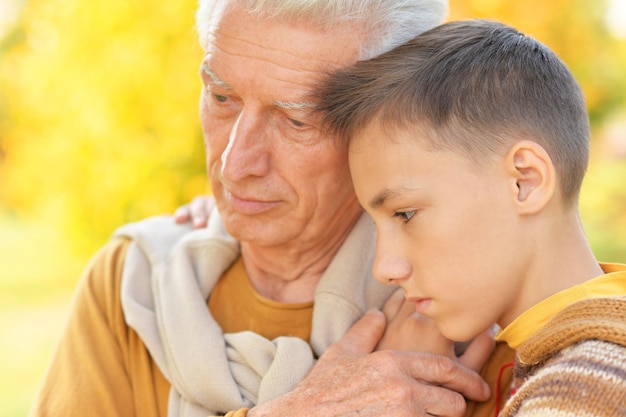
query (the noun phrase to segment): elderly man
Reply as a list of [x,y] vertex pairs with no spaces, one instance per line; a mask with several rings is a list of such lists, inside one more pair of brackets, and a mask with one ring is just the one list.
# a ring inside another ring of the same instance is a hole
[[[386,51],[443,21],[446,8],[444,0],[283,1],[203,0],[198,11],[198,29],[206,54],[200,69],[203,85],[200,110],[207,154],[207,166],[217,207],[205,229],[174,224],[170,218],[155,218],[123,227],[89,265],[78,289],[69,322],[33,409],[31,416],[200,416],[229,414],[233,416],[424,415],[463,415],[466,399],[482,401],[489,397],[488,387],[475,372],[444,356],[387,350],[414,344],[419,338],[403,336],[401,330],[417,326],[409,311],[397,299],[384,307],[389,320],[385,337],[385,315],[370,309],[382,308],[391,291],[375,283],[370,274],[375,235],[372,223],[363,215],[352,188],[345,151],[317,128],[306,98],[315,82],[325,73]],[[470,349],[468,362],[477,363],[482,349]]]

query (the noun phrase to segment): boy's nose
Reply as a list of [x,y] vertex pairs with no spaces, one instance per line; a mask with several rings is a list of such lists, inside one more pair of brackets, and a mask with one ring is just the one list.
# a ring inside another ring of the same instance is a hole
[[411,275],[411,267],[409,262],[401,256],[399,251],[394,248],[392,244],[388,244],[386,240],[379,235],[377,238],[376,253],[373,265],[373,274],[376,280],[386,285],[401,285],[402,281],[407,280]]

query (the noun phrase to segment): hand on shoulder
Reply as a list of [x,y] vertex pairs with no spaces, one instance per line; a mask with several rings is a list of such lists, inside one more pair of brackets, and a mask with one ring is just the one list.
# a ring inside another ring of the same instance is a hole
[[199,228],[206,227],[212,210],[215,206],[215,200],[212,196],[206,195],[202,195],[193,198],[191,202],[176,209],[174,213],[175,223],[180,224],[191,222],[194,228]]

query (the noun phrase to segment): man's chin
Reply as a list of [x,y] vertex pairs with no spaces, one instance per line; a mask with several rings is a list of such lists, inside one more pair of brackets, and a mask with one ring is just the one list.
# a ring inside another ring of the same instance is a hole
[[226,215],[222,214],[222,221],[227,232],[238,241],[257,246],[269,247],[270,246],[278,246],[287,243],[295,237],[292,231],[293,227],[289,226],[285,222],[275,218],[271,219],[264,216],[255,216],[243,215],[239,213],[227,213]]

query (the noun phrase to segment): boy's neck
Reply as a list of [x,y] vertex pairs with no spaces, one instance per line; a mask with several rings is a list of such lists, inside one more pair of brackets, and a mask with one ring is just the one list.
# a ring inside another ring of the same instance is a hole
[[510,309],[507,316],[500,325],[504,327],[522,313],[538,303],[559,292],[580,284],[604,274],[587,241],[577,214],[571,216],[569,223],[566,219],[553,230],[543,230],[537,242],[537,248],[525,274],[525,278],[519,292],[518,303]]

